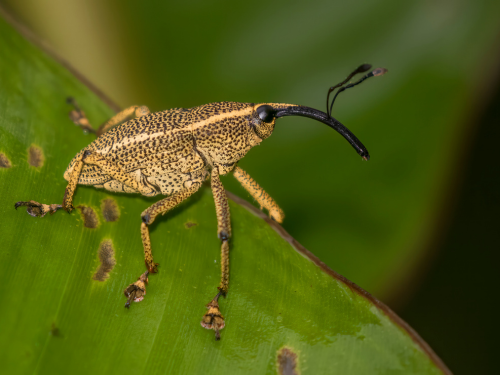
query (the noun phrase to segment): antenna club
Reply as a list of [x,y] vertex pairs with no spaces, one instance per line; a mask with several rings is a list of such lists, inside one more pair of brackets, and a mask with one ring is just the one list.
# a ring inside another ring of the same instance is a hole
[[384,68],[378,68],[374,70],[373,70],[372,74],[374,75],[372,76],[379,76],[383,75],[388,72],[388,70]]
[[360,73],[368,71],[372,66],[371,64],[364,64],[360,66],[359,66],[357,70],[356,69],[356,73]]

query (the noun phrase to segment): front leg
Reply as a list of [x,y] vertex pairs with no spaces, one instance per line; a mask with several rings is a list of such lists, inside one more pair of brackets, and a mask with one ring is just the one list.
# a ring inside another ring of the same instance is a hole
[[255,180],[250,177],[250,175],[240,168],[236,167],[234,171],[233,175],[252,196],[259,204],[261,209],[264,208],[268,210],[270,217],[279,223],[282,223],[284,218],[284,212],[271,197]]
[[229,240],[231,236],[230,214],[229,209],[228,202],[224,188],[220,180],[218,167],[214,166],[211,175],[211,187],[215,203],[218,226],[218,236],[221,241],[221,279],[219,287],[219,292],[207,306],[208,312],[202,317],[201,325],[205,328],[214,330],[216,340],[220,340],[220,335],[219,331],[224,328],[225,324],[224,319],[219,309],[218,300],[221,295],[225,297],[228,291],[229,279]]

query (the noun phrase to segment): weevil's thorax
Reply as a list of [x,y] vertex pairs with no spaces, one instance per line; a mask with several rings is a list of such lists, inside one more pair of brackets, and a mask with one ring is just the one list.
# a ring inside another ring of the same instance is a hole
[[202,153],[207,160],[208,164],[227,166],[223,170],[225,174],[234,168],[235,163],[243,157],[253,147],[259,144],[264,139],[270,136],[274,128],[274,121],[270,124],[263,123],[255,111],[255,105],[252,103],[221,102],[204,105],[196,108],[208,115],[204,121],[193,123],[191,126],[196,144],[196,148]]

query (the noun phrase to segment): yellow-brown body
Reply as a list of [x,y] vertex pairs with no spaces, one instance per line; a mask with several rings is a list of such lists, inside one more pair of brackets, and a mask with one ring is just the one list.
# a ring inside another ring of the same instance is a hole
[[98,164],[84,164],[77,184],[89,185],[115,192],[140,193],[146,196],[170,195],[195,185],[200,185],[209,175],[214,165],[218,166],[220,174],[224,175],[232,171],[236,164],[248,151],[270,135],[274,128],[274,121],[270,124],[263,123],[255,114],[255,105],[251,103],[220,102],[187,109],[177,108],[145,115],[128,121],[106,132],[77,154],[66,170],[64,178],[69,181],[75,164],[87,150],[115,164],[125,173],[137,182],[139,188],[133,188],[115,179],[100,168]]

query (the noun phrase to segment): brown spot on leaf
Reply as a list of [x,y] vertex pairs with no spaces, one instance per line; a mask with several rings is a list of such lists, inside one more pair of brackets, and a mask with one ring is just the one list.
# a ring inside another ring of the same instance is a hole
[[5,154],[4,154],[0,152],[0,168],[11,168],[12,166],[11,162],[10,161]]
[[101,208],[104,219],[108,222],[113,222],[118,220],[120,216],[120,210],[115,200],[111,198],[108,198],[101,201]]
[[77,208],[79,209],[84,222],[84,226],[88,228],[96,228],[100,225],[99,220],[97,215],[93,208],[87,206],[81,205],[80,204]]
[[284,347],[277,351],[277,361],[278,373],[281,375],[298,375],[299,373],[297,369],[297,355],[290,347]]
[[51,326],[50,334],[55,337],[62,337],[62,335],[59,329],[54,322]]
[[187,229],[189,229],[193,227],[198,225],[197,223],[188,221],[188,222],[185,223],[186,230]]
[[110,273],[116,264],[116,261],[114,255],[114,250],[112,242],[110,239],[106,239],[101,242],[98,252],[99,259],[101,263],[99,267],[94,274],[92,278],[97,281],[104,281],[108,278]]
[[43,151],[41,148],[35,145],[31,145],[31,146],[28,151],[28,162],[31,166],[36,167],[38,168],[43,166],[45,159]]

